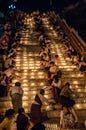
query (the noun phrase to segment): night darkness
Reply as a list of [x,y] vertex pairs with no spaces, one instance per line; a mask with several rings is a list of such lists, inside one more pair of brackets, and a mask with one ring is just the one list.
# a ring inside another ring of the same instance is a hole
[[[41,11],[45,11],[50,9],[50,3],[52,2],[52,7],[51,8],[53,8],[60,12],[60,11],[64,9],[64,7],[65,7],[71,4],[74,4],[78,1],[82,1],[80,0],[17,0],[17,7],[20,9],[28,12],[33,11],[39,9]],[[0,0],[1,1],[0,4],[0,10],[1,8],[5,10],[6,8],[7,10],[7,5],[14,0]]]
[[[59,13],[60,16],[66,19],[67,22],[70,26],[75,28],[79,33],[82,38],[86,41],[86,0],[17,0],[17,3],[16,4],[17,8],[26,12],[31,12],[35,10],[39,10],[43,12],[45,11],[54,10],[58,13]],[[8,6],[10,2],[14,1],[12,0],[0,0],[0,10],[2,11],[6,11]],[[52,2],[52,7],[50,3]]]

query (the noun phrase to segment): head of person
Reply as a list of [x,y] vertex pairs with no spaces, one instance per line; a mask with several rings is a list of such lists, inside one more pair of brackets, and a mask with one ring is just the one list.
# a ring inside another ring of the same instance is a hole
[[18,110],[18,114],[20,114],[25,113],[25,112],[24,108],[19,108]]
[[44,95],[45,94],[45,90],[43,89],[41,89],[40,92],[41,95]]
[[45,126],[43,124],[39,123],[35,125],[31,130],[45,130]]
[[6,109],[5,116],[6,117],[10,119],[15,115],[15,113],[14,109],[8,109],[7,111]]
[[57,74],[58,78],[61,78],[63,73],[62,74],[62,70],[58,70],[56,76]]
[[56,60],[58,57],[58,55],[55,55]]
[[10,64],[9,69],[13,69],[14,67],[15,66],[11,65]]
[[55,82],[57,83],[59,80],[59,78],[55,76],[54,79]]
[[68,109],[69,110],[67,106],[62,106],[62,109],[64,114],[68,113]]
[[50,66],[54,66],[55,64],[52,60],[50,63]]
[[20,82],[16,82],[15,85],[15,86],[20,87],[21,85],[21,83]]
[[2,73],[0,78],[1,80],[5,80],[6,78],[6,74]]
[[70,87],[70,83],[68,81],[67,83],[66,81],[65,86]]
[[45,53],[42,54],[45,56],[47,56],[47,54]]

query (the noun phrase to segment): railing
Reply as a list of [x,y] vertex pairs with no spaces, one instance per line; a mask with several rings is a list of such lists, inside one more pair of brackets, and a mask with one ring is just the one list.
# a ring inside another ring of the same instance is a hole
[[73,29],[71,29],[70,38],[70,40],[73,42],[71,42],[73,47],[75,48],[77,52],[79,52],[82,56],[86,58],[86,44],[80,37],[77,32]]
[[53,12],[54,13],[50,13],[52,14],[50,15],[53,21],[54,18],[58,19],[57,20],[58,25],[62,28],[65,34],[67,35],[71,42],[72,46],[74,49],[75,50],[79,53],[80,53],[83,58],[86,58],[86,45],[85,41],[83,41],[77,32],[74,28],[69,27],[65,19],[61,19],[59,15],[57,15]]
[[62,25],[61,23],[63,30],[64,28],[64,33],[67,35],[69,35],[71,31],[70,27],[68,25],[65,20],[66,19],[62,19]]

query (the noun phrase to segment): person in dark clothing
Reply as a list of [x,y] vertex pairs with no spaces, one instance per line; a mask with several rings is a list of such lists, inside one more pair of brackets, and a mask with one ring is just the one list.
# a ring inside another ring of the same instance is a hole
[[19,108],[18,110],[18,114],[16,122],[17,126],[17,130],[27,130],[29,126],[29,119],[27,115],[25,115],[25,113],[24,108]]
[[31,130],[45,130],[45,126],[43,124],[39,123],[35,125]]
[[51,86],[52,86],[52,90],[55,102],[58,103],[61,90],[62,86],[62,82],[61,79],[60,79],[57,77],[53,78],[53,80]]
[[74,94],[70,87],[70,83],[68,82],[66,82],[64,86],[61,90],[60,95],[60,100],[59,98],[60,104],[62,104],[64,106],[69,107],[73,107],[75,104],[75,102],[72,98],[72,94]]
[[34,101],[31,106],[30,115],[31,120],[34,124],[38,124],[38,123],[42,122],[42,116],[41,109],[42,105],[46,102],[46,103],[50,104],[48,100],[48,98],[47,100],[44,96],[45,92],[43,88],[42,90],[41,88],[40,93],[36,94]]

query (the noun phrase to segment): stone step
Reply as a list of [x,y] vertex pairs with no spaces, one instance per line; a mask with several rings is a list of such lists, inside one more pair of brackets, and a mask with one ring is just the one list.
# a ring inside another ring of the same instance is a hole
[[[80,121],[82,118],[84,122],[85,118],[86,120],[86,107],[85,109],[81,108],[83,109],[76,109],[76,106],[75,109],[77,115]],[[55,110],[47,111],[47,114],[48,118],[57,118],[58,117],[59,118],[60,117],[60,113],[61,109],[57,109],[59,110]]]
[[[40,49],[39,44],[37,39],[38,37],[37,35],[35,38],[34,33],[30,34],[29,30],[29,26],[26,30],[21,31],[22,37],[20,40],[20,43],[23,48],[21,48],[17,51],[16,62],[16,66],[17,68],[22,70],[20,73],[18,72],[15,73],[23,77],[21,81],[23,90],[24,90],[23,102],[23,106],[27,112],[30,112],[30,108],[34,98],[35,94],[42,88],[47,88],[45,89],[46,91],[45,96],[48,97],[49,101],[53,101],[54,100],[53,97],[51,90],[47,89],[49,86],[46,85],[45,75],[44,70],[41,69],[40,64],[40,58],[39,53]],[[76,66],[72,65],[70,60],[65,53],[64,49],[62,49],[62,45],[61,47],[59,43],[57,46],[57,49],[55,44],[52,44],[51,49],[52,56],[57,53],[59,53],[59,49],[61,53],[59,56],[59,60],[62,56],[63,58],[64,59],[59,61],[59,69],[61,69],[63,73],[63,74],[62,78],[63,82],[67,81],[71,83],[71,87],[76,94],[80,96],[76,97],[74,97],[74,98],[76,102],[75,106],[74,106],[79,116],[79,119],[85,120],[86,118],[86,104],[85,100],[86,96],[86,83],[84,75],[81,75],[76,68]],[[59,122],[57,124],[57,119],[59,119],[59,115],[61,110],[61,106],[59,104],[55,104],[55,110],[52,109],[52,106],[44,105],[43,104],[42,111],[45,111],[47,114],[48,118],[53,118],[51,119],[53,120],[48,120],[46,125],[49,126],[47,130],[57,130],[57,125]],[[10,96],[8,97],[7,97],[0,99],[0,112],[3,113],[7,110],[6,109],[10,108],[12,107],[11,100]],[[47,33],[54,42],[54,38],[52,30],[48,29],[45,28]],[[33,66],[31,64],[32,60],[35,67],[31,67]],[[12,85],[14,84],[16,80],[14,80],[12,84]],[[25,62],[23,59],[23,58],[27,60]],[[53,119],[57,118],[54,121]],[[34,29],[34,25],[32,28]],[[45,22],[44,27],[46,24]],[[56,127],[54,126],[55,124],[56,126]],[[40,72],[40,77],[39,75]],[[24,54],[25,52],[25,56]],[[22,61],[21,59],[22,57]],[[19,60],[20,58],[20,62]],[[65,63],[66,61],[66,65]],[[24,62],[24,66],[23,64]],[[76,81],[78,82],[75,82]]]
[[[53,118],[51,119],[52,118],[48,119],[45,121],[43,123],[46,128],[45,130],[59,130],[60,119],[58,118]],[[85,130],[84,122],[78,122],[78,126],[76,128],[72,129],[67,129],[70,130]]]

